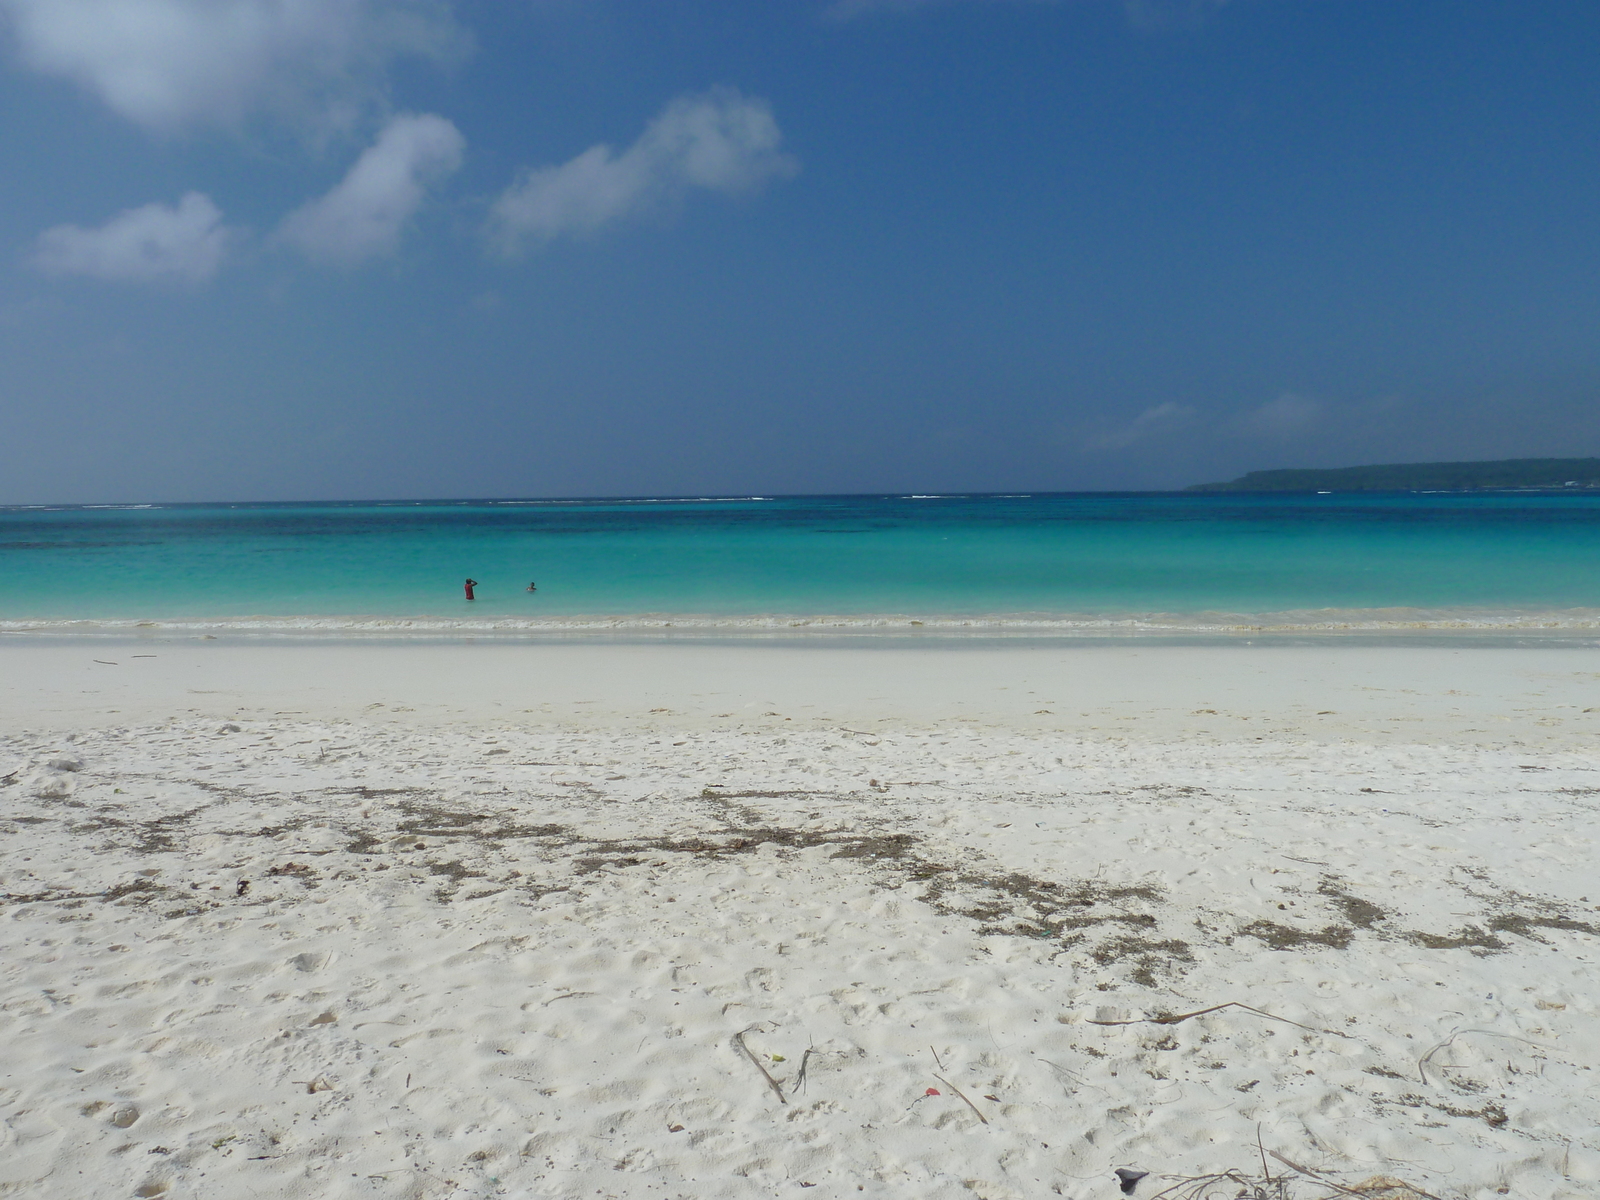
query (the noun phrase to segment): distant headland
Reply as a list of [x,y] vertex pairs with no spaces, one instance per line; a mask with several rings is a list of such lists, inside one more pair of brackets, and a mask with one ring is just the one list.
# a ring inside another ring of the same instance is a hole
[[1468,491],[1506,489],[1600,488],[1600,458],[1545,458],[1470,462],[1392,464],[1323,469],[1279,469],[1250,472],[1232,481],[1192,485],[1184,490],[1192,492],[1320,492],[1397,491]]

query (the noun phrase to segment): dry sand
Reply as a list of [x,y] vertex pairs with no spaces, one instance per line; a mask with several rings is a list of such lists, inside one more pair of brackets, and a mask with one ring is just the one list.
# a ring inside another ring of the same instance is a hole
[[[1600,871],[1596,867],[1600,651],[1424,648],[542,645],[238,645],[155,642],[0,646],[0,1194],[47,1197],[742,1197],[787,1194],[946,1199],[1119,1196],[1115,1167],[1147,1171],[1136,1199],[1225,1170],[1286,1180],[1289,1196],[1563,1198],[1600,1195]],[[1177,1023],[1151,1019],[1233,1004]]]

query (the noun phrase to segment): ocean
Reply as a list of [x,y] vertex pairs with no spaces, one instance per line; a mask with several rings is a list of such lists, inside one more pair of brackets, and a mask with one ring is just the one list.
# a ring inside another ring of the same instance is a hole
[[[1061,636],[1453,633],[1600,636],[1600,497],[1592,492],[1473,494],[1149,494],[916,495],[187,505],[0,507],[0,634],[93,634],[501,636],[602,632],[650,635],[831,632]],[[475,602],[463,597],[466,577],[479,580]]]

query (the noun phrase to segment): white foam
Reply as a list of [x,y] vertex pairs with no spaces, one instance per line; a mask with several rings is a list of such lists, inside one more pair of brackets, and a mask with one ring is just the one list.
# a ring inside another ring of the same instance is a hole
[[836,614],[743,614],[659,613],[457,617],[434,615],[321,614],[135,618],[0,619],[0,635],[22,636],[231,635],[328,635],[438,638],[564,634],[848,635],[1087,637],[1208,637],[1225,638],[1363,635],[1453,635],[1600,636],[1600,609],[1440,609],[1388,608],[1296,610],[1257,614],[1227,612],[1107,614],[1067,613],[922,614],[894,613]]

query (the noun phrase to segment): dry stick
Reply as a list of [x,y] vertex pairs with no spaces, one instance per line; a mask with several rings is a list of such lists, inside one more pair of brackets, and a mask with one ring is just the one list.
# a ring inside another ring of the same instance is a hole
[[780,1085],[766,1069],[757,1057],[748,1047],[744,1041],[744,1034],[757,1027],[753,1025],[734,1034],[733,1041],[758,1070],[781,1103],[787,1103]]
[[806,1087],[807,1079],[807,1070],[809,1057],[817,1051],[809,1046],[803,1054],[800,1066],[792,1090],[799,1091]]
[[1163,1025],[1173,1025],[1201,1015],[1205,1015],[1230,1008],[1239,1008],[1257,1015],[1314,1032],[1319,1032],[1343,1038],[1352,1038],[1352,1035],[1333,1030],[1305,1025],[1264,1011],[1235,1000],[1188,1013],[1178,1014],[1163,1013],[1152,1017],[1112,1021],[1090,1020],[1085,1023],[1103,1026],[1126,1026],[1144,1023]]
[[795,1093],[807,1084],[808,1078],[808,1062],[810,1057],[814,1055],[819,1057],[830,1056],[838,1056],[842,1053],[838,1051],[818,1051],[813,1047],[809,1047],[802,1055],[800,1069],[790,1090],[791,1095]]
[[1082,1078],[1075,1073],[1063,1067],[1059,1064],[1051,1060],[1041,1058],[1040,1062],[1043,1061],[1061,1076],[1069,1080],[1073,1083],[1081,1086],[1083,1082]]
[[930,1052],[934,1058],[936,1063],[940,1070],[944,1070],[942,1063],[936,1051],[931,1044],[929,1046]]
[[[1184,1194],[1182,1200],[1199,1200],[1212,1194],[1209,1189],[1225,1180],[1241,1186],[1240,1197],[1246,1196],[1252,1185],[1249,1179],[1233,1169],[1217,1174],[1180,1178],[1178,1182],[1149,1198],[1149,1200],[1178,1200],[1180,1192]],[[1263,1194],[1257,1188],[1255,1195],[1264,1200]]]
[[933,1076],[952,1090],[978,1118],[985,1126],[989,1123],[979,1109],[952,1083],[937,1074]]
[[[1288,1159],[1277,1151],[1271,1151],[1271,1156],[1292,1169],[1310,1178],[1316,1179],[1320,1183],[1346,1195],[1361,1197],[1369,1194],[1351,1189],[1337,1183],[1318,1172],[1305,1167]],[[1438,1197],[1403,1181],[1399,1181],[1398,1186],[1426,1200],[1441,1200]]]
[[1447,1038],[1432,1048],[1418,1060],[1419,1074],[1424,1085],[1432,1085],[1426,1074],[1426,1069],[1434,1054],[1450,1045],[1460,1036],[1470,1033],[1519,1041],[1541,1050],[1546,1048],[1538,1043],[1518,1036],[1490,1030],[1468,1028],[1456,1030]]
[[558,1001],[573,998],[578,998],[595,995],[598,993],[583,991],[578,991],[558,995],[546,1001],[542,1002],[541,1006],[547,1006]]

